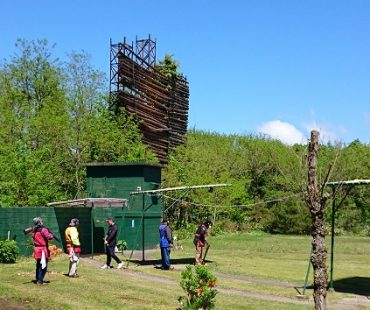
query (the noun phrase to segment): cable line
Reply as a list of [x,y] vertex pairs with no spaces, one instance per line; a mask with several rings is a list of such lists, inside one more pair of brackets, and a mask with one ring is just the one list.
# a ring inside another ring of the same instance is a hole
[[[269,203],[278,202],[302,195],[305,192],[302,192],[298,193],[283,197],[265,201],[254,203],[242,205],[233,205],[227,206],[213,205],[197,203],[186,201],[188,204],[199,207],[217,207],[224,208],[243,207],[248,207],[260,205]],[[174,198],[163,194],[161,196],[165,198],[167,198],[175,202],[169,207],[172,207],[176,202],[185,201],[183,200],[178,198]],[[166,211],[169,209],[168,207]]]

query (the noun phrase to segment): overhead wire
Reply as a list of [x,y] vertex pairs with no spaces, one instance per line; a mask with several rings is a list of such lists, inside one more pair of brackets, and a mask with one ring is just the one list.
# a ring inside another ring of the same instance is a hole
[[[305,192],[302,192],[298,193],[283,197],[255,203],[240,205],[231,205],[227,206],[217,205],[204,204],[186,201],[186,203],[193,206],[202,207],[213,207],[226,208],[247,207],[251,207],[259,205],[271,203],[278,202],[302,195]],[[178,202],[183,201],[183,199],[175,198],[162,194],[160,195],[163,197],[169,199],[173,201]],[[174,204],[174,202],[171,206],[171,208]],[[167,207],[166,211],[169,209]]]

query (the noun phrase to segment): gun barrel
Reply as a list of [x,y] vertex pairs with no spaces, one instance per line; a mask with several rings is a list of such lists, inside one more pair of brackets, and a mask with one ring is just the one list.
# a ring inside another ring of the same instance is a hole
[[25,235],[31,233],[33,231],[33,227],[28,227],[24,229],[23,232]]

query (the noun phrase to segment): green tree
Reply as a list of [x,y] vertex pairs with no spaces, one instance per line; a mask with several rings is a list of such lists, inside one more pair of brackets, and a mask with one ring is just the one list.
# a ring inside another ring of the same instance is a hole
[[170,79],[176,79],[180,77],[181,75],[179,72],[180,63],[174,59],[171,54],[166,54],[164,59],[159,61],[156,65],[155,68],[165,76]]
[[1,91],[0,108],[2,112],[0,142],[1,146],[0,164],[3,170],[1,177],[1,204],[20,205],[36,205],[43,204],[48,200],[55,196],[55,192],[63,193],[66,188],[62,181],[66,179],[63,167],[65,163],[66,129],[68,125],[68,117],[63,91],[61,87],[60,70],[57,60],[51,57],[50,49],[46,40],[32,41],[18,40],[16,45],[21,53],[12,57],[10,61],[2,66],[0,77]]
[[132,118],[128,116],[122,108],[118,115],[114,115],[109,109],[109,101],[106,95],[105,78],[104,74],[94,69],[90,63],[90,56],[85,52],[78,53],[74,52],[69,55],[69,61],[65,66],[66,85],[68,105],[68,109],[71,120],[70,151],[70,157],[74,172],[74,185],[77,190],[75,194],[77,197],[84,187],[85,172],[84,163],[90,162],[146,161],[155,162],[156,159],[154,155],[141,141],[142,137],[137,125]]
[[[184,197],[185,202],[174,203],[175,196],[167,202],[174,206],[170,209],[170,216],[179,222],[181,227],[188,221],[200,222],[206,218],[217,220],[228,219],[234,222],[235,227],[242,229],[264,228],[265,230],[272,231],[279,229],[276,222],[279,218],[278,213],[283,210],[287,213],[289,208],[284,206],[294,207],[296,218],[303,222],[296,223],[293,227],[285,228],[285,231],[294,232],[300,232],[305,229],[310,220],[303,218],[307,211],[302,199],[304,186],[302,158],[296,154],[294,150],[278,141],[268,140],[262,137],[249,135],[244,136],[232,135],[226,135],[192,130],[187,133],[186,145],[180,147],[171,155],[169,165],[164,174],[164,180],[165,186],[175,186],[226,183],[232,184],[232,186],[210,192],[203,190],[189,192]],[[286,196],[295,198],[286,205],[284,200]],[[275,202],[263,203],[271,200],[276,200]],[[213,207],[204,207],[208,205]],[[283,199],[280,203],[279,199]]]
[[181,279],[180,284],[181,288],[185,291],[185,297],[182,296],[178,299],[181,305],[181,309],[185,310],[196,309],[204,309],[202,310],[214,309],[215,305],[215,301],[214,299],[218,291],[215,289],[216,283],[216,277],[212,274],[211,274],[206,266],[195,266],[193,271],[192,266],[188,265],[185,270],[181,272]]
[[70,151],[69,155],[74,172],[74,184],[76,189],[75,196],[79,196],[79,193],[83,190],[85,171],[83,165],[89,160],[90,148],[94,137],[94,133],[97,129],[95,122],[97,117],[105,107],[105,101],[103,96],[105,89],[105,78],[104,74],[93,68],[90,63],[90,55],[83,51],[81,53],[73,52],[69,55],[69,61],[64,65],[66,97],[68,102],[68,111],[71,119],[70,146]]
[[85,171],[84,164],[93,161],[156,161],[155,157],[141,141],[141,135],[135,122],[122,111],[118,117],[109,111],[104,76],[90,65],[88,53],[72,53],[68,62],[62,66],[58,59],[52,57],[52,49],[45,40],[33,41],[19,40],[16,45],[20,52],[5,62],[0,68],[0,167],[2,171],[0,178],[0,206],[18,205],[27,206],[43,205],[53,200],[65,200],[78,196],[84,186],[83,179]]
[[[251,135],[225,135],[209,132],[190,130],[187,134],[185,144],[179,147],[171,154],[168,167],[164,172],[164,186],[178,186],[223,183],[229,183],[233,186],[209,192],[205,190],[189,191],[178,200],[179,194],[175,193],[171,198],[165,200],[166,206],[170,207],[167,214],[174,219],[178,228],[185,226],[190,222],[199,222],[207,218],[222,222],[224,227],[229,225],[226,221],[232,221],[234,229],[260,229],[275,233],[308,233],[310,222],[304,197],[306,186],[307,165],[306,158],[307,147],[302,145],[287,146],[278,141]],[[333,181],[359,179],[367,179],[370,174],[370,145],[355,141],[348,145],[338,144],[321,145],[317,170],[319,183],[323,183],[327,175],[330,166],[334,166],[328,180]],[[348,196],[340,210],[336,213],[337,219],[338,230],[369,233],[369,207],[368,200],[370,188],[364,186],[352,189],[352,194]],[[326,208],[325,213],[326,218],[331,218],[331,208]]]

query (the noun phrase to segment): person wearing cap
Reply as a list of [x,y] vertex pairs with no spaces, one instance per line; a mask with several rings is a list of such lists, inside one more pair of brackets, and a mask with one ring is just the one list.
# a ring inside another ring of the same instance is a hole
[[171,247],[173,243],[172,235],[172,231],[170,227],[169,222],[167,219],[163,219],[159,228],[160,243],[161,255],[162,264],[161,268],[165,270],[172,270],[174,269],[170,262],[170,255]]
[[53,234],[43,225],[43,221],[41,217],[35,217],[33,220],[34,226],[32,231],[32,235],[34,248],[34,253],[33,255],[36,261],[36,280],[33,282],[38,285],[44,285],[50,282],[44,280],[47,270],[48,259],[50,255],[48,247],[48,241],[54,238]]
[[110,265],[112,257],[117,263],[117,269],[123,268],[123,264],[121,260],[119,259],[115,253],[115,249],[117,241],[118,233],[117,225],[115,223],[113,219],[114,218],[108,218],[106,221],[108,225],[108,231],[104,239],[105,248],[107,257],[106,258],[106,263],[100,268],[105,269],[111,269]]
[[[200,224],[195,234],[195,236],[193,242],[194,243],[196,252],[195,257],[195,264],[198,265],[204,265],[205,261],[204,260],[208,252],[208,250],[210,246],[208,242],[206,241],[206,237],[208,234],[208,229],[212,227],[212,223],[211,221],[207,221],[201,224]],[[202,255],[203,249],[205,246],[205,250],[203,258],[202,259]]]
[[79,220],[76,218],[74,218],[70,221],[68,229],[67,227],[65,231],[66,247],[66,251],[69,256],[69,267],[68,276],[71,277],[78,277],[77,272],[77,266],[79,262],[79,259],[81,251],[80,243],[79,238],[79,233],[78,229],[79,225]]

